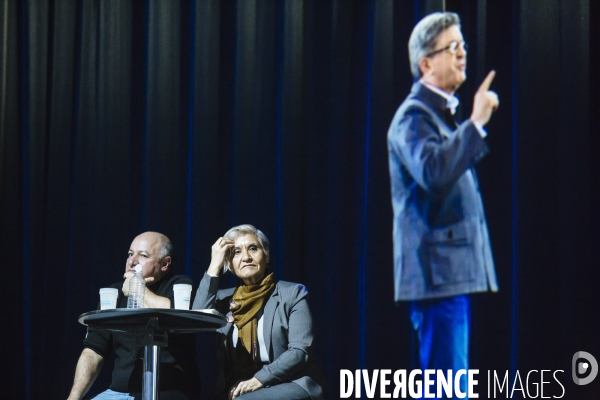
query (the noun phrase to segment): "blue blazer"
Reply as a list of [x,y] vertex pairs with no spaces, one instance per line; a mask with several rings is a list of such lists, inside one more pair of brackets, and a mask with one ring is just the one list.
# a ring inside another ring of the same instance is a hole
[[[306,299],[308,292],[303,285],[284,281],[278,281],[274,290],[264,306],[263,321],[264,340],[268,351],[270,363],[263,366],[254,376],[265,386],[274,386],[281,383],[294,382],[303,388],[315,400],[323,399],[323,390],[316,381],[318,372],[312,358],[312,345],[313,339],[312,316]],[[231,316],[229,304],[235,288],[218,290],[219,278],[211,276],[205,273],[200,283],[192,309],[215,309],[225,315]],[[231,336],[233,331],[233,323],[227,323],[224,327],[218,330],[217,353],[221,366],[221,373],[217,386],[217,392],[223,391],[235,357]]]
[[388,132],[388,149],[394,217],[393,224],[395,301],[429,299],[489,290],[497,291],[497,283],[483,206],[475,173],[474,166],[488,151],[487,145],[472,122],[468,120],[458,126],[445,115],[446,99],[416,81],[409,95],[396,112]]

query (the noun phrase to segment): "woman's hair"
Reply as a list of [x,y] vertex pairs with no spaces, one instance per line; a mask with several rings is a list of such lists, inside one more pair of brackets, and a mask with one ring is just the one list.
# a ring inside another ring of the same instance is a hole
[[[229,239],[234,240],[238,237],[244,235],[251,234],[257,237],[259,244],[266,256],[270,255],[269,254],[269,241],[263,232],[256,228],[252,225],[248,224],[241,224],[243,225],[236,226],[230,229],[225,233],[223,237]],[[227,258],[224,263],[223,270],[224,272],[231,271],[231,267],[230,263]]]
[[438,36],[448,28],[455,25],[460,27],[460,19],[457,14],[450,12],[436,12],[425,17],[415,26],[409,39],[409,59],[411,67],[411,71],[415,81],[421,78],[422,74],[419,68],[419,60],[434,50]]

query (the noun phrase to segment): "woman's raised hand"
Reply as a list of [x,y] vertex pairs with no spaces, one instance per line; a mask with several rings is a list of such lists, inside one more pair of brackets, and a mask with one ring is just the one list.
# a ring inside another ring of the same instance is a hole
[[221,237],[213,244],[212,249],[211,262],[207,272],[212,276],[219,276],[222,268],[225,262],[230,254],[230,249],[234,247],[234,241],[226,238]]

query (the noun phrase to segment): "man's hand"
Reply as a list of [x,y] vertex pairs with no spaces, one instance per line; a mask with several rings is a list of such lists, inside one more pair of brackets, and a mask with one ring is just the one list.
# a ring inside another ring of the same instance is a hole
[[[146,290],[144,297],[144,308],[163,308],[167,309],[171,307],[171,302],[169,298],[156,295],[151,290]],[[127,272],[122,276],[125,280],[123,284],[122,290],[124,295],[128,297],[129,293],[129,289],[130,281],[134,274],[133,272]],[[147,284],[154,281],[154,277],[143,278]]]
[[238,383],[236,387],[230,393],[230,398],[233,399],[246,393],[252,392],[261,389],[263,386],[261,382],[257,379],[253,377],[249,380],[243,381]]
[[499,104],[499,100],[497,95],[495,92],[488,90],[495,76],[495,71],[491,70],[475,94],[472,114],[470,118],[472,122],[481,126],[486,125],[491,117],[492,112],[498,108]]
[[[134,273],[129,271],[124,274],[123,277],[125,280],[123,284],[122,290],[124,294],[124,296],[128,297],[129,293],[130,280],[134,275]],[[148,277],[150,278],[145,278],[146,283],[148,283],[154,281],[154,277]]]

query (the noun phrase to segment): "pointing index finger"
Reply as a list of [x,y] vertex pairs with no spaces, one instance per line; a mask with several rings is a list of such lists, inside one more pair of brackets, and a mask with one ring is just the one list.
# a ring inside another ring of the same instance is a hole
[[495,76],[495,70],[493,70],[488,73],[488,74],[480,86],[478,90],[478,92],[484,92],[488,90]]

